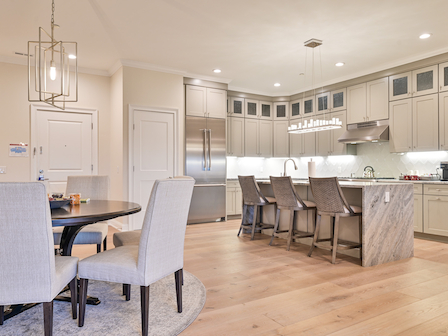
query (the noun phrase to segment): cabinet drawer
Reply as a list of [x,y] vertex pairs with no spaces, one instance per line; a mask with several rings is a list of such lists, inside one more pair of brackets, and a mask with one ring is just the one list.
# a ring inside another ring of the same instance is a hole
[[424,194],[427,195],[439,195],[448,196],[448,185],[444,185],[434,184],[435,185],[429,184],[424,184]]
[[448,224],[446,220],[448,216],[448,196],[443,196],[423,195],[423,211],[424,215],[423,222],[423,232],[426,233],[445,236],[448,236]]
[[414,194],[423,194],[423,184],[418,184],[414,183],[413,186],[414,190]]
[[227,189],[232,188],[240,188],[240,186],[239,181],[227,181]]

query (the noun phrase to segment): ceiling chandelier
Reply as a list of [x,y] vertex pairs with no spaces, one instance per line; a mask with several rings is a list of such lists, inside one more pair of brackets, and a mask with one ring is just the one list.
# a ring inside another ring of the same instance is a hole
[[[327,119],[324,112],[321,118],[312,119],[299,122],[288,127],[288,133],[297,134],[315,132],[329,130],[333,129],[342,128],[342,122],[337,118]],[[312,39],[304,42],[305,47],[313,48],[312,57],[312,85],[313,95],[315,94],[314,83],[314,49],[322,44],[322,40]],[[321,77],[322,75],[322,63],[320,58]],[[306,55],[305,57],[305,74],[306,72]],[[302,94],[305,95],[305,92]]]
[[[77,102],[78,98],[78,79],[77,56],[77,43],[58,41],[54,38],[54,29],[60,27],[54,21],[54,15],[55,7],[54,0],[52,0],[51,31],[49,35],[41,26],[39,29],[39,41],[28,41],[28,100],[31,102],[43,102],[64,110],[66,102]],[[32,58],[34,53],[34,63]]]

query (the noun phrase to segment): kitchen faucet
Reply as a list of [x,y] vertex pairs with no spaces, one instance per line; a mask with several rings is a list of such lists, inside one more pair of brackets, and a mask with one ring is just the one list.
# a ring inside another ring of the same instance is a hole
[[285,159],[284,165],[284,169],[283,176],[287,176],[286,173],[286,163],[291,160],[294,164],[294,169],[297,170],[298,170],[298,168],[294,160],[290,158],[286,160]]

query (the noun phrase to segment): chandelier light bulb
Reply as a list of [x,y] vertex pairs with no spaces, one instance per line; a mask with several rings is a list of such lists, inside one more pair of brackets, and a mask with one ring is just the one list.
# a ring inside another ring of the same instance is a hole
[[53,60],[52,62],[51,60],[50,67],[50,79],[54,81],[56,78],[56,67]]

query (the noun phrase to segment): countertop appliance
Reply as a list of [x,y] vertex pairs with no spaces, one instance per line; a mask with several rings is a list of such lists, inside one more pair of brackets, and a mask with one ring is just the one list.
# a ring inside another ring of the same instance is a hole
[[188,220],[188,224],[225,220],[226,212],[226,130],[225,119],[221,119],[187,116],[185,127],[186,144],[185,155],[185,175],[193,177],[196,181],[192,198]]
[[443,161],[440,163],[440,167],[442,170],[441,182],[442,181],[448,181],[448,161]]

